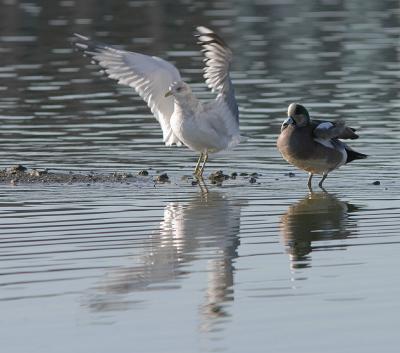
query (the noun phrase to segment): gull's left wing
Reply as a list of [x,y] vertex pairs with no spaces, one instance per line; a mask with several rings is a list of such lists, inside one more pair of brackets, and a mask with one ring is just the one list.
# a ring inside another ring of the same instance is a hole
[[218,95],[223,97],[231,112],[235,117],[238,122],[239,118],[239,115],[237,103],[235,97],[233,86],[229,74],[232,58],[232,52],[222,38],[213,31],[200,25],[197,29],[197,35],[199,40],[199,44],[202,46],[205,57],[204,77],[209,88],[218,93]]

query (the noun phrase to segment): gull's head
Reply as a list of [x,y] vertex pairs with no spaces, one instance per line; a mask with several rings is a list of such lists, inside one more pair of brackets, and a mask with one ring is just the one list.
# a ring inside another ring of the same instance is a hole
[[166,92],[165,97],[171,96],[172,95],[176,98],[182,98],[187,96],[192,93],[191,92],[189,85],[182,81],[178,81],[171,84],[171,85],[168,92]]
[[309,124],[310,120],[309,114],[306,108],[303,106],[299,104],[295,103],[291,103],[288,108],[288,112],[287,113],[288,117],[284,122],[282,126],[282,128],[284,128],[290,125],[293,125],[299,127],[307,126]]

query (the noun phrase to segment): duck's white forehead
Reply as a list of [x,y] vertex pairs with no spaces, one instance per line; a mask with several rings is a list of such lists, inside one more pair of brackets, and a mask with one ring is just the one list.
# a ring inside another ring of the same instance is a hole
[[291,116],[295,114],[296,106],[297,108],[297,103],[291,103],[288,108],[288,116]]

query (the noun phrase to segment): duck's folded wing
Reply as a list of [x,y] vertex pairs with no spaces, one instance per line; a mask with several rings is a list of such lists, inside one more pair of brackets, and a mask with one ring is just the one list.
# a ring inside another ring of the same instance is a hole
[[174,143],[179,144],[181,143],[173,133],[170,124],[170,119],[174,109],[174,101],[173,97],[165,97],[165,94],[173,82],[182,80],[176,67],[161,58],[117,49],[113,47],[91,40],[87,37],[75,33],[76,38],[74,43],[76,47],[94,59],[105,71],[110,78],[117,80],[119,84],[127,85],[135,89],[138,94],[143,98],[160,124],[163,132],[163,139],[166,145],[170,145]]
[[229,72],[232,59],[232,52],[224,41],[215,32],[205,27],[201,26],[197,28],[197,35],[199,40],[199,44],[202,46],[205,57],[204,77],[209,88],[218,93],[218,99],[222,99],[228,106],[233,116],[238,123],[239,117],[238,108],[232,83],[230,77]]
[[313,120],[312,123],[314,127],[313,132],[314,136],[319,139],[327,140],[334,139],[357,139],[359,136],[355,133],[355,129],[346,126],[345,122],[341,121],[334,122],[318,121]]

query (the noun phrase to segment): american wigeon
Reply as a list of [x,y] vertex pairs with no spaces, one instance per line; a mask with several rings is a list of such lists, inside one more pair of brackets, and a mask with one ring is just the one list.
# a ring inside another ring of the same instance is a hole
[[338,139],[357,139],[359,136],[355,133],[355,129],[346,126],[343,121],[331,122],[315,120],[310,119],[309,113],[304,106],[296,103],[291,103],[288,108],[288,118],[283,122],[280,134],[277,141],[277,146],[284,159],[295,166],[309,172],[308,187],[311,188],[312,175],[317,174],[322,174],[322,178],[319,184],[321,188],[324,181],[329,173],[343,165],[357,159],[365,159],[367,155],[357,152]]

